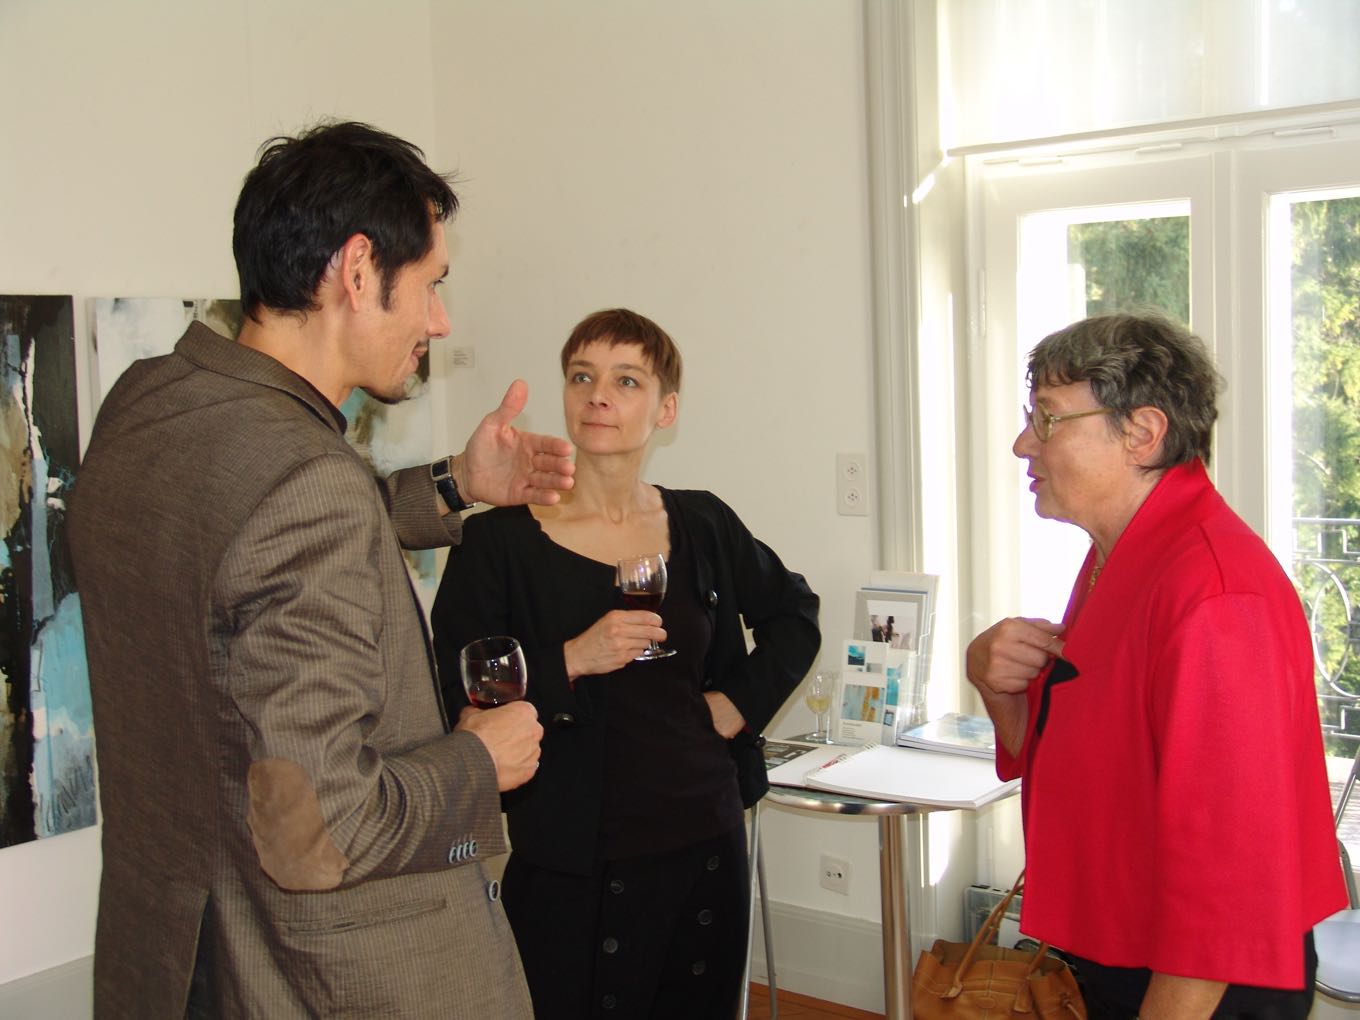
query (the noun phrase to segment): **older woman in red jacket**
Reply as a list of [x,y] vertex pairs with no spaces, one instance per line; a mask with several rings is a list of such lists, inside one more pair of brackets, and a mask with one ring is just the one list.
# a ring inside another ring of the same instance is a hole
[[997,773],[1006,778],[1022,775],[1027,869],[1021,929],[1074,955],[1093,1017],[1308,1016],[1316,964],[1310,928],[1346,903],[1337,862],[1313,678],[1311,644],[1298,596],[1268,548],[1225,503],[1206,475],[1218,379],[1201,341],[1170,321],[1148,316],[1112,315],[1083,320],[1044,339],[1029,356],[1032,407],[1012,450],[1027,462],[1038,515],[1081,526],[1093,541],[1061,623],[1011,617],[977,636],[968,648],[967,671],[998,729]]

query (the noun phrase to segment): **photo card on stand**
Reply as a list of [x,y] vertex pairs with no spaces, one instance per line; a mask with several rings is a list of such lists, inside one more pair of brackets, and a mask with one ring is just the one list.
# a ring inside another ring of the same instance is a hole
[[886,699],[888,679],[884,671],[885,658],[889,650],[885,643],[852,639],[844,642],[840,665],[840,688],[833,700],[833,737],[839,743],[858,744],[879,743],[884,726],[885,714],[888,710]]
[[860,589],[856,597],[855,637],[861,642],[882,644],[886,650],[883,655],[885,713],[883,743],[893,743],[900,732],[925,720],[931,643],[938,578],[935,574],[880,574],[873,584]]

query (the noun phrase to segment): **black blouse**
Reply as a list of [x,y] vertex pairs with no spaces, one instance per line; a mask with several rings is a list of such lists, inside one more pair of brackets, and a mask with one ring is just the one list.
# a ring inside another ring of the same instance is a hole
[[[551,541],[525,507],[500,508],[467,517],[462,544],[451,552],[432,614],[433,638],[451,720],[467,702],[458,673],[458,650],[473,638],[505,633],[520,639],[529,669],[529,696],[545,727],[540,771],[528,784],[504,796],[514,851],[539,866],[586,874],[595,861],[686,845],[740,824],[742,806],[728,744],[715,733],[702,691],[718,689],[729,696],[757,734],[811,665],[818,647],[817,598],[769,549],[754,539],[726,506],[709,493],[664,490],[672,543],[667,596],[661,610],[673,658],[632,663],[609,675],[579,677],[574,688],[567,682],[562,645],[620,606],[612,566],[580,556]],[[741,621],[754,630],[756,647],[748,652]]]

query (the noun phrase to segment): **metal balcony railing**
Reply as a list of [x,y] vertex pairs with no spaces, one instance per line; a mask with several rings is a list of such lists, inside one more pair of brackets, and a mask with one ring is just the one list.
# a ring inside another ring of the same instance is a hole
[[1353,754],[1360,739],[1360,519],[1302,517],[1293,519],[1293,544],[1292,569],[1312,635],[1316,680],[1324,733],[1331,753]]

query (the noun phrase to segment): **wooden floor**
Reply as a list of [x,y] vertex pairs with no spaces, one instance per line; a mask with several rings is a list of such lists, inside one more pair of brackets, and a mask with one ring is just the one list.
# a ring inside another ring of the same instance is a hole
[[[777,990],[778,1016],[782,1020],[873,1020],[884,1015],[843,1005],[832,1003],[781,990]],[[767,985],[752,983],[751,987],[749,1016],[750,1020],[769,1020],[771,1012]]]

